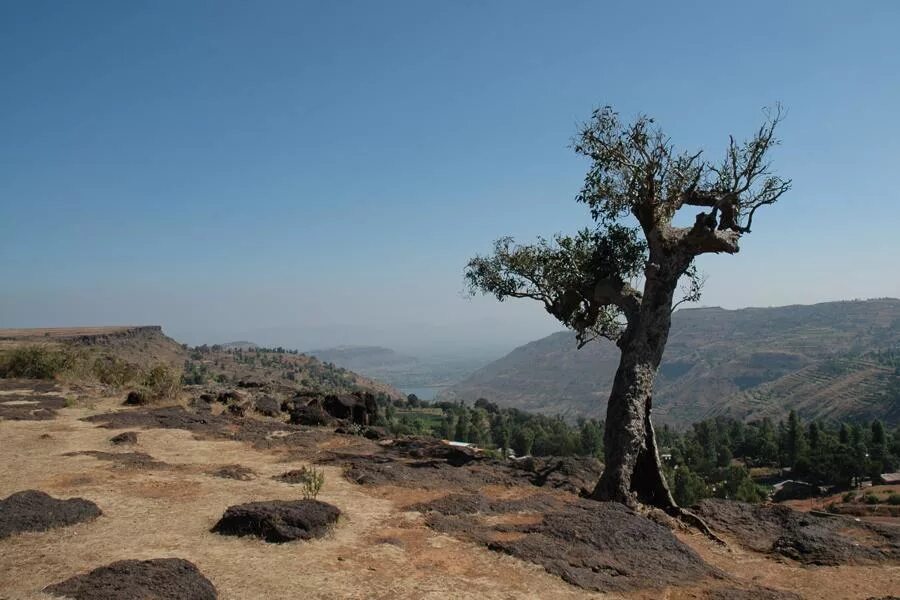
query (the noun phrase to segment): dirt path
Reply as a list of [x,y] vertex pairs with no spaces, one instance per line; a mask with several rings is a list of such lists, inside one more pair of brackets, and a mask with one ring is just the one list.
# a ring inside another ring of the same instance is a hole
[[[319,498],[339,507],[345,516],[330,537],[317,541],[270,545],[255,539],[224,537],[208,532],[228,505],[259,500],[298,498],[300,490],[270,477],[305,465],[300,461],[283,462],[279,453],[257,451],[240,442],[195,440],[189,432],[178,430],[140,430],[137,445],[121,449],[109,443],[109,438],[120,431],[99,428],[78,418],[112,409],[120,400],[105,399],[87,408],[63,408],[56,419],[45,421],[0,421],[0,444],[4,459],[0,467],[0,498],[24,489],[38,489],[60,498],[79,496],[95,501],[104,513],[95,521],[43,533],[27,533],[0,540],[0,599],[49,598],[39,591],[44,586],[116,560],[179,557],[194,562],[219,590],[220,598],[238,600],[257,598],[498,598],[613,598],[617,596],[587,593],[569,585],[538,567],[429,530],[419,513],[402,511],[398,502],[366,494],[364,488],[347,482],[336,467],[326,467],[326,483]],[[63,456],[69,452],[143,452],[170,466],[141,467],[85,455]],[[206,471],[232,463],[251,468],[259,475],[249,482],[212,477]]]

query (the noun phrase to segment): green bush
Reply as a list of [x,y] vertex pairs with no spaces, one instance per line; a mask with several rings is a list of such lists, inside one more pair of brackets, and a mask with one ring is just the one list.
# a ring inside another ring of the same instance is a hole
[[112,355],[107,355],[96,358],[91,369],[93,373],[101,383],[121,388],[126,386],[136,378],[138,374],[138,370],[136,366]]
[[73,355],[64,349],[52,349],[36,345],[17,348],[0,355],[0,377],[7,378],[16,377],[38,379],[52,379],[65,370],[71,367],[74,361]]
[[851,491],[844,494],[842,500],[844,503],[848,503],[853,502],[856,496],[857,495],[853,492]]
[[878,504],[879,500],[875,494],[869,492],[863,495],[863,502],[866,504]]
[[900,494],[896,493],[891,493],[888,498],[887,500],[888,504],[895,505],[900,505]]
[[164,365],[157,365],[145,374],[141,382],[141,386],[145,389],[148,396],[152,399],[170,399],[176,397],[180,387],[180,375]]

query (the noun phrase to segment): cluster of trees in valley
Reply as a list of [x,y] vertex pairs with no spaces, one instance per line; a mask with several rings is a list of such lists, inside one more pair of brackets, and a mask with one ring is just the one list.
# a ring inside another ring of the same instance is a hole
[[[848,489],[866,479],[897,469],[900,464],[900,426],[892,431],[876,420],[868,424],[805,422],[792,411],[787,419],[776,422],[768,418],[747,423],[732,418],[722,417],[702,421],[681,432],[664,425],[657,432],[665,473],[676,500],[685,507],[703,498],[714,496],[750,502],[759,502],[768,496],[768,484],[786,478],[805,481],[813,485]],[[472,406],[462,402],[425,402],[412,395],[404,402],[386,403],[383,408],[384,423],[394,435],[410,434],[429,435],[477,445],[501,456],[509,449],[517,456],[592,456],[603,461],[604,422],[593,419],[580,419],[572,425],[561,417],[527,413],[513,408],[501,408],[486,399],[479,399]]]

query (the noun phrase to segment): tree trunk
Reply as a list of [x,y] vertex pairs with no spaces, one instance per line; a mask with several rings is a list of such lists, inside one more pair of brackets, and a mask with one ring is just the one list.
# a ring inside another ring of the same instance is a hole
[[677,508],[662,471],[653,428],[650,418],[654,380],[664,351],[670,329],[672,304],[677,278],[661,277],[657,276],[646,280],[639,316],[629,326],[620,343],[622,354],[608,403],[604,440],[605,452],[605,469],[592,495],[595,499],[621,502],[633,507],[639,504],[651,505],[670,511]]

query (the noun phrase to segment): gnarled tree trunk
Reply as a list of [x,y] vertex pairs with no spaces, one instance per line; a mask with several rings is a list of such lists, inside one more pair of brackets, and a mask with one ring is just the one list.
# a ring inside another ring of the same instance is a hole
[[607,412],[604,443],[605,449],[605,469],[593,493],[595,499],[621,502],[631,506],[646,504],[669,510],[677,508],[662,471],[653,428],[650,418],[654,380],[664,351],[670,329],[672,305],[677,277],[650,276],[649,272],[639,315],[631,322],[619,343],[622,353],[609,400]]

